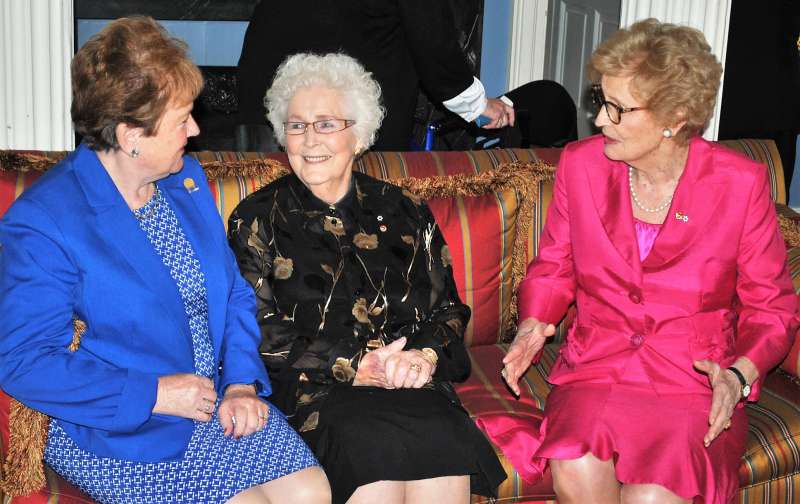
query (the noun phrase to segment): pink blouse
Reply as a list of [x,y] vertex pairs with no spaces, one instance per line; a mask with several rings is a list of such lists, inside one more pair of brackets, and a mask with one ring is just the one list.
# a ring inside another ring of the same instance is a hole
[[648,223],[635,218],[634,217],[635,230],[639,249],[640,261],[644,261],[652,248],[657,235],[660,229],[661,224]]

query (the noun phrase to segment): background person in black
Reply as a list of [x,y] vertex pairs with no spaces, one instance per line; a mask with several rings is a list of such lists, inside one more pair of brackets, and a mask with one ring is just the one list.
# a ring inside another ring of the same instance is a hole
[[[797,45],[800,34],[800,2],[796,0],[762,0],[758,2],[743,0],[733,0],[731,8],[731,18],[728,37],[718,139],[753,138],[770,138],[776,141],[784,169],[784,179],[788,189],[793,174],[796,152],[796,140],[800,130],[800,52]],[[790,204],[797,205],[796,201],[790,200]]]
[[514,124],[514,109],[497,99],[487,99],[482,84],[472,74],[465,57],[458,45],[453,15],[448,2],[423,0],[308,0],[303,2],[285,2],[261,1],[254,10],[245,38],[238,68],[239,124],[244,125],[266,125],[264,95],[280,63],[289,55],[301,52],[343,52],[359,60],[380,85],[387,114],[373,148],[377,150],[409,150],[413,120],[420,84],[433,102],[439,102],[469,122],[484,114],[492,120],[486,128],[497,128]]

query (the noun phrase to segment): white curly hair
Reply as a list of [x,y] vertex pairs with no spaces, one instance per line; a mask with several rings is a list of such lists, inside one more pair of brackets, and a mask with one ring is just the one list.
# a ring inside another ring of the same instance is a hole
[[381,90],[379,85],[357,60],[343,53],[330,53],[322,55],[310,53],[299,53],[289,56],[279,67],[271,86],[265,95],[264,104],[268,112],[267,117],[273,127],[277,141],[285,147],[285,123],[288,111],[288,104],[297,91],[302,88],[316,86],[336,90],[341,94],[346,115],[343,119],[351,119],[356,121],[352,128],[362,150],[368,149],[375,141],[377,132],[385,115],[385,110],[381,103]]

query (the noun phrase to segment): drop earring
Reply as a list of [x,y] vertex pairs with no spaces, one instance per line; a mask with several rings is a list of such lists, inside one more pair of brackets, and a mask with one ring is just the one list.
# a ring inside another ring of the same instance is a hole
[[140,152],[138,148],[139,147],[134,147],[131,151],[130,155],[132,158],[136,158],[139,156]]

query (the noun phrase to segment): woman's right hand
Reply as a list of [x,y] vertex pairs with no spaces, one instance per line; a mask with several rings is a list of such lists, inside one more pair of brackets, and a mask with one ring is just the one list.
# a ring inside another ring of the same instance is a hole
[[353,386],[371,386],[385,388],[395,388],[387,381],[386,368],[386,362],[389,357],[397,353],[402,352],[406,342],[406,337],[401,337],[390,344],[367,353],[360,361],[356,375],[353,382]]
[[204,422],[208,422],[212,417],[217,397],[213,382],[208,378],[192,374],[174,374],[159,377],[156,403],[153,409],[153,413],[182,417]]
[[514,340],[502,361],[504,365],[501,375],[514,393],[519,397],[520,393],[518,382],[520,378],[527,370],[536,355],[542,348],[547,337],[555,335],[555,326],[551,324],[546,324],[532,317],[523,321],[519,326]]

